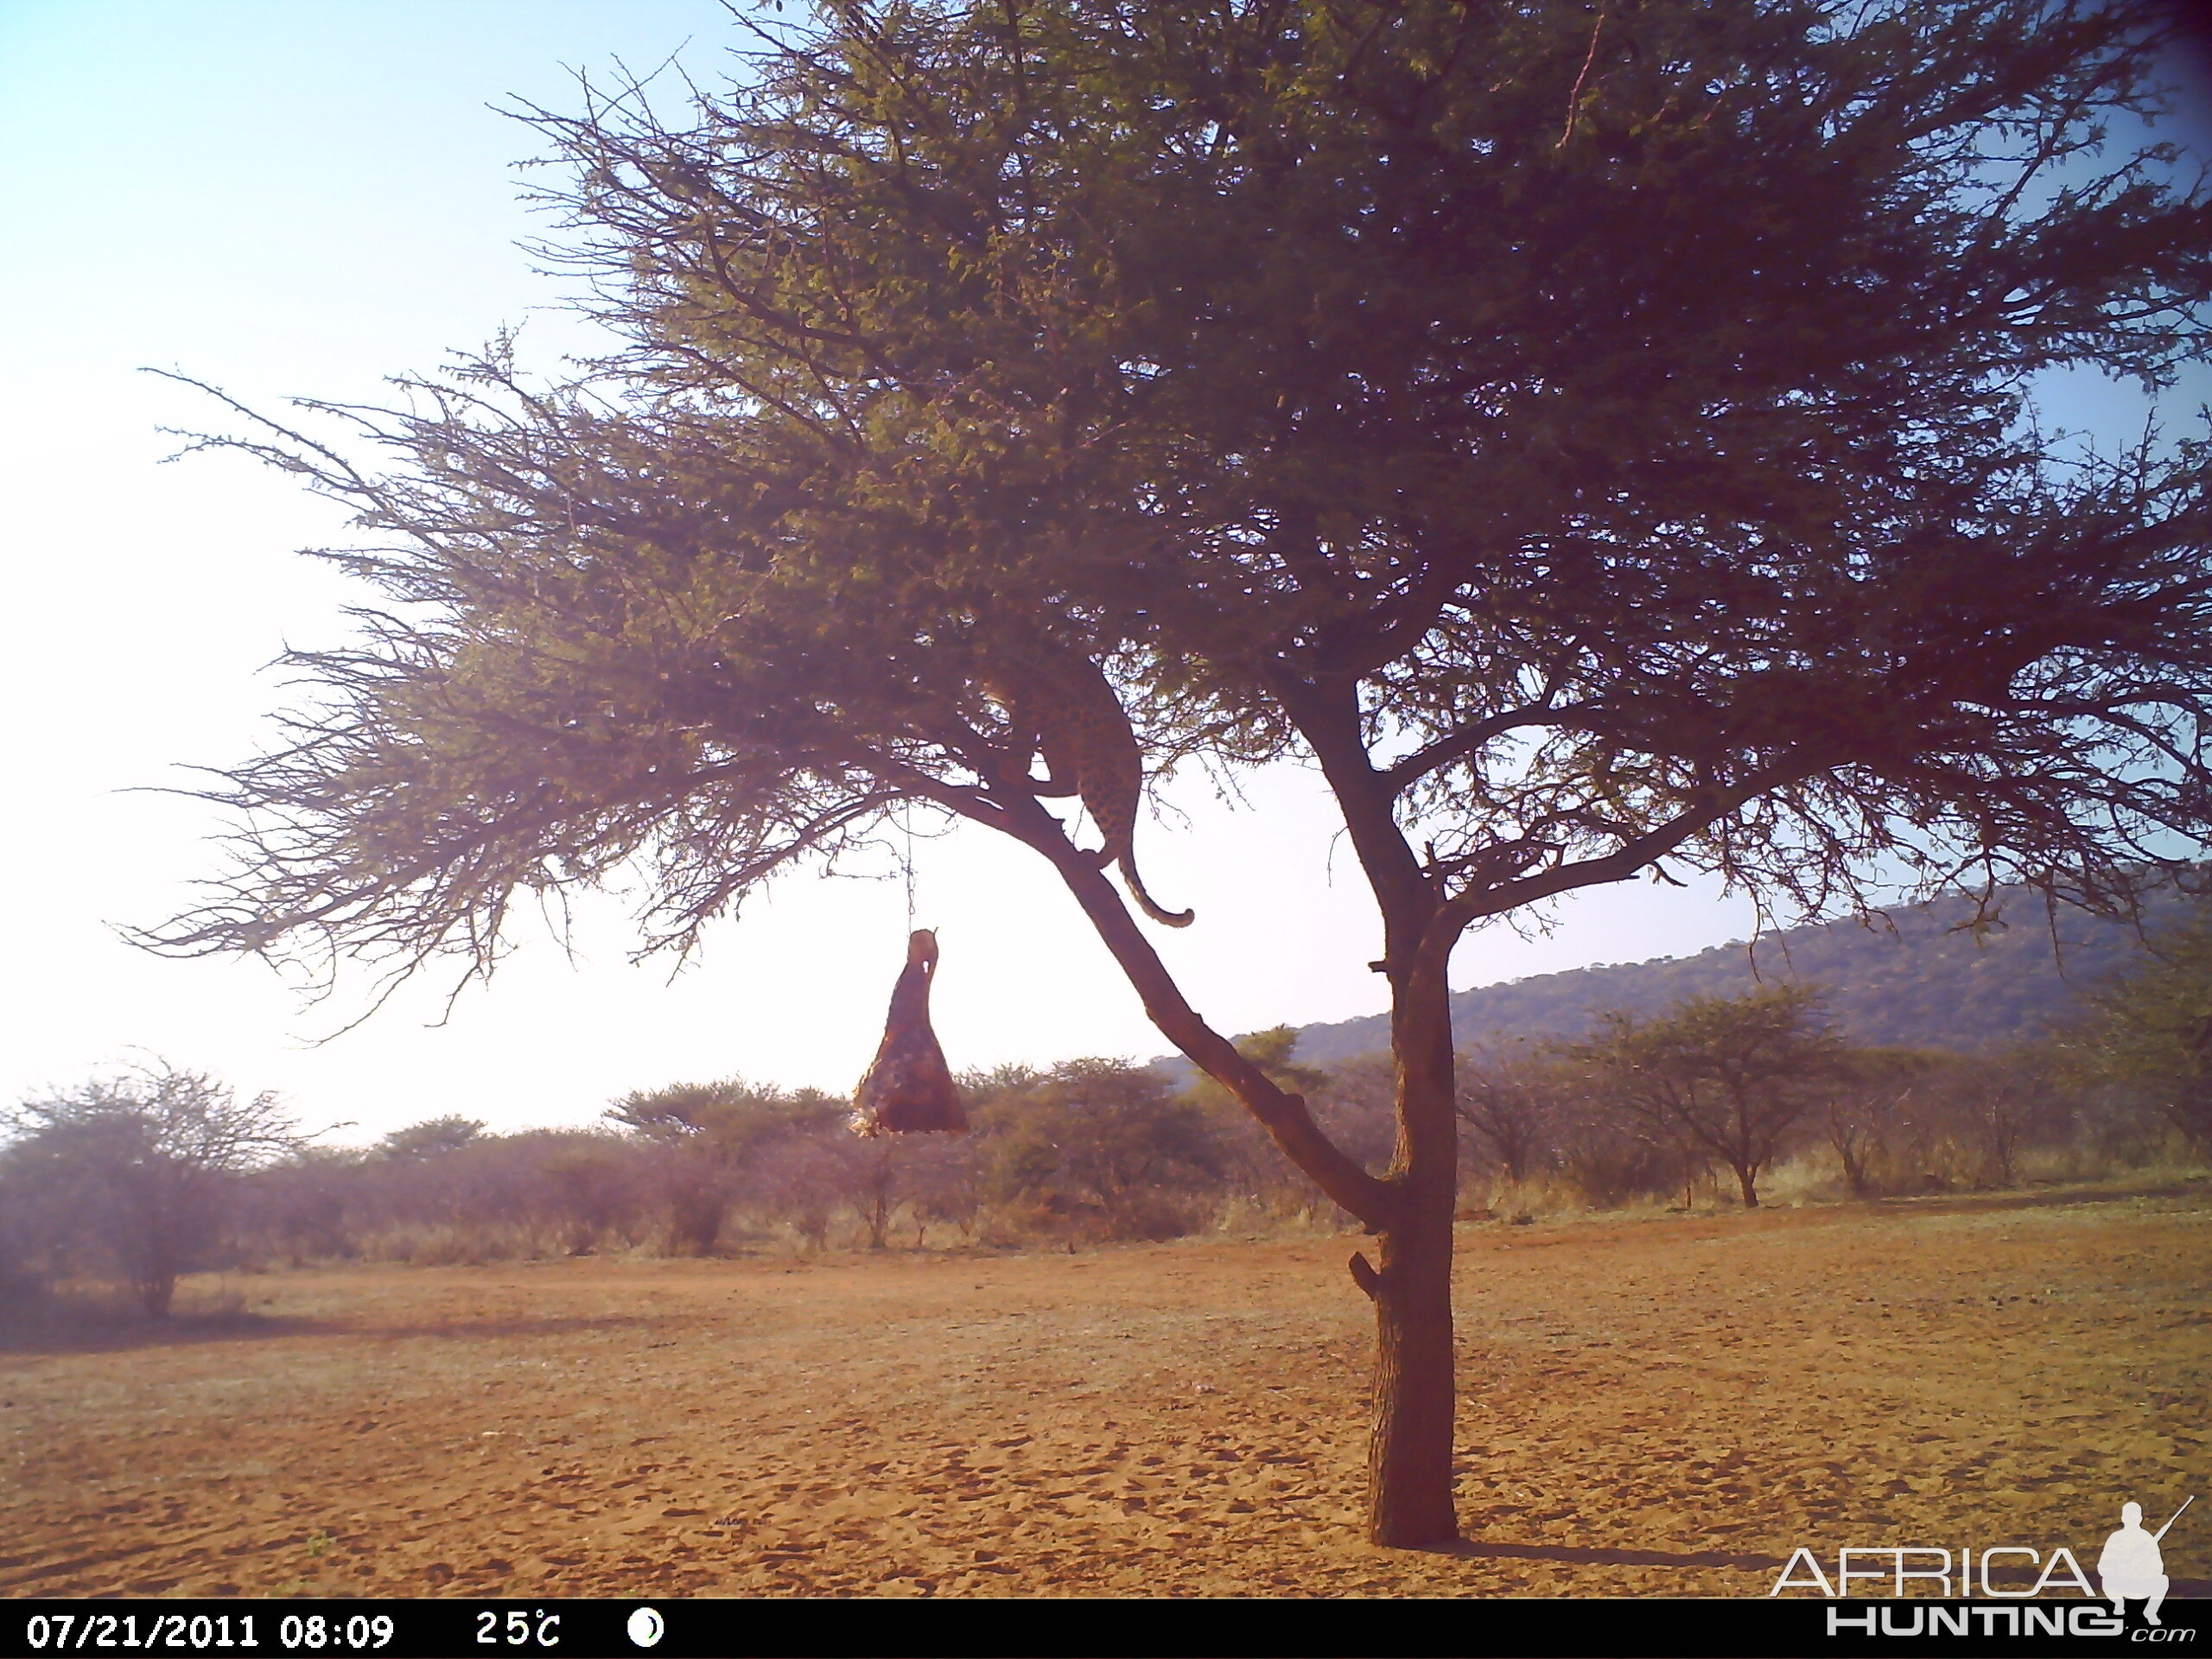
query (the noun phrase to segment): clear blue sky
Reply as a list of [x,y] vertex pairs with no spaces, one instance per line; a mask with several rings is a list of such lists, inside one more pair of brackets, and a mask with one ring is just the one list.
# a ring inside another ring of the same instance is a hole
[[[207,808],[131,789],[187,780],[178,767],[244,759],[286,695],[264,666],[283,646],[339,638],[345,587],[291,550],[345,539],[335,513],[277,475],[224,455],[160,464],[176,444],[156,429],[222,423],[205,401],[137,370],[173,366],[270,409],[289,395],[372,399],[385,374],[421,369],[519,322],[527,359],[548,363],[590,342],[514,243],[548,228],[521,209],[513,163],[536,152],[535,135],[486,106],[516,99],[572,108],[575,69],[649,68],[678,51],[696,76],[717,76],[731,25],[709,0],[0,0],[0,318],[8,573],[4,680],[10,810],[0,819],[12,926],[0,963],[0,1100],[153,1052],[287,1095],[312,1122],[352,1120],[351,1140],[448,1110],[513,1125],[588,1120],[626,1089],[733,1072],[845,1089],[872,1051],[906,924],[899,883],[790,881],[718,933],[699,967],[670,984],[664,967],[629,968],[620,904],[586,905],[572,961],[542,931],[440,1027],[437,997],[406,997],[353,1033],[309,1046],[361,1010],[358,982],[316,1007],[257,964],[161,961],[118,944],[108,925],[162,919],[214,865]],[[1292,772],[1259,779],[1239,810],[1191,779],[1141,844],[1148,883],[1165,903],[1198,907],[1199,925],[1162,944],[1198,1007],[1225,1030],[1367,1014],[1381,1007],[1372,912],[1308,779]],[[918,849],[920,918],[944,939],[939,1028],[955,1065],[1161,1051],[1126,986],[1033,856],[976,831]],[[1693,950],[1747,931],[1745,905],[1640,883],[1569,903],[1548,939],[1478,934],[1456,960],[1457,983]],[[2086,388],[2081,409],[2124,413],[2128,403]]]

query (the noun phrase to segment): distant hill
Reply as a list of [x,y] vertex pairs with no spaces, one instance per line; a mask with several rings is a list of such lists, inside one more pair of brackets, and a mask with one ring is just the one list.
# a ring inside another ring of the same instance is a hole
[[[1578,1036],[1605,1010],[1652,1012],[1688,995],[1738,995],[1768,983],[1798,982],[1821,987],[1840,1033],[1860,1044],[1973,1051],[2034,1037],[2071,1014],[2079,994],[2129,965],[2141,949],[2131,927],[2062,912],[2056,937],[2037,897],[2024,891],[2006,895],[2004,926],[1977,939],[1963,928],[1974,908],[1967,899],[1939,900],[1868,925],[1853,922],[1802,926],[1765,937],[1753,948],[1738,941],[1686,957],[1591,967],[1459,991],[1451,1000],[1456,1041],[1463,1045],[1499,1036]],[[1332,1062],[1388,1048],[1386,1014],[1302,1027],[1296,1054],[1302,1061]]]

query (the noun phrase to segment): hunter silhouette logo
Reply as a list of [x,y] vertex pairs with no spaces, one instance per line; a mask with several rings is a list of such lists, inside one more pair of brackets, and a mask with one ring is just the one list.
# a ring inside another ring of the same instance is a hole
[[[2050,1591],[2110,1601],[2112,1614],[2124,1618],[2127,1600],[2140,1599],[2146,1625],[2160,1626],[2158,1612],[2171,1586],[2159,1545],[2195,1499],[2191,1494],[2155,1534],[2142,1527],[2142,1507],[2131,1500],[2121,1506],[2121,1527],[2109,1535],[2095,1563],[2101,1598],[2070,1549],[2062,1545],[2046,1551],[2012,1543],[1958,1551],[1928,1546],[1849,1546],[1838,1550],[1833,1580],[1808,1547],[1796,1548],[1768,1593],[1771,1598],[1789,1590],[1811,1590],[1829,1599],[1869,1597],[1902,1599],[1914,1592],[1958,1599],[2030,1600]],[[2030,1589],[2003,1588],[1997,1580],[2022,1583],[2031,1572],[2037,1574]]]
[[2170,1586],[2159,1546],[2167,1533],[2194,1501],[2193,1493],[2155,1535],[2144,1530],[2140,1504],[2130,1501],[2122,1506],[2122,1528],[2108,1535],[2097,1566],[2103,1592],[2115,1615],[2124,1615],[2126,1599],[2143,1598],[2145,1624],[2155,1626],[2162,1623],[2157,1614]]

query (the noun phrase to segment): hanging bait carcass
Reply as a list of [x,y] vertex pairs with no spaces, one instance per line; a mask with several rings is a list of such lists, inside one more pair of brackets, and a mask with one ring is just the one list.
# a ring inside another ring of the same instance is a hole
[[924,1132],[962,1133],[969,1127],[964,1108],[930,1021],[928,994],[939,957],[934,931],[923,929],[910,933],[906,962],[893,993],[883,1039],[870,1066],[855,1090],[852,1128],[863,1136]]

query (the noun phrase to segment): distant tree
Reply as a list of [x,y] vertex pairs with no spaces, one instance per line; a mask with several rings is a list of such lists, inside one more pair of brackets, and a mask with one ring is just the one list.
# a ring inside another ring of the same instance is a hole
[[149,1318],[168,1315],[179,1275],[202,1262],[222,1236],[230,1196],[241,1175],[305,1145],[296,1120],[270,1093],[245,1100],[210,1075],[160,1062],[52,1096],[24,1101],[4,1118],[13,1137],[0,1153],[10,1177],[46,1192],[60,1232],[47,1241],[50,1249],[108,1262],[119,1272]]
[[939,1223],[950,1224],[965,1236],[972,1234],[982,1203],[977,1149],[973,1137],[940,1139],[932,1135],[916,1144],[908,1137],[906,1153],[909,1217],[915,1230],[915,1247],[923,1247],[928,1227]]
[[843,1116],[846,1103],[812,1089],[791,1091],[734,1077],[706,1084],[682,1084],[630,1094],[607,1110],[607,1118],[658,1150],[656,1179],[666,1213],[671,1244],[692,1255],[710,1255],[717,1247],[731,1202],[745,1183],[749,1166],[758,1166],[772,1147],[791,1137],[830,1126]]
[[2146,1096],[2199,1150],[2212,1151],[2212,902],[2201,901],[2151,938],[2148,957],[2138,968],[2091,994],[2089,1016],[2069,1037],[2073,1046],[2088,1061],[2089,1072]]
[[855,1138],[841,1128],[813,1138],[823,1153],[813,1167],[860,1225],[868,1248],[878,1251],[887,1247],[894,1223],[903,1211],[914,1226],[918,1248],[930,1222],[944,1220],[963,1227],[973,1224],[978,1196],[975,1179],[978,1152],[971,1139],[923,1135],[887,1135],[871,1139]]
[[786,1089],[734,1077],[708,1084],[678,1084],[657,1090],[634,1091],[607,1109],[605,1116],[613,1123],[650,1141],[713,1148],[718,1154],[740,1160],[749,1149],[793,1133],[810,1131],[839,1122],[849,1110],[847,1101],[814,1088]]
[[1826,1030],[1817,995],[1803,987],[1784,986],[1735,999],[1693,998],[1645,1020],[1614,1012],[1603,1017],[1601,1035],[1577,1051],[1604,1078],[1618,1105],[1656,1131],[1678,1135],[1732,1170],[1745,1207],[1758,1207],[1757,1180],[1782,1150],[1789,1133],[1842,1071],[1843,1046]]
[[1003,1195],[1081,1200],[1096,1205],[1114,1236],[1142,1236],[1184,1230],[1164,1211],[1160,1199],[1217,1179],[1224,1163],[1224,1150],[1203,1108],[1174,1091],[1168,1081],[1150,1069],[1112,1059],[1084,1059],[1061,1064],[1019,1094],[994,1103],[990,1172]]
[[563,1246],[569,1255],[588,1255],[608,1238],[623,1231],[636,1209],[637,1198],[631,1159],[625,1157],[622,1145],[604,1135],[562,1136],[562,1143],[550,1148],[540,1166],[550,1188],[550,1218],[563,1236]]
[[1942,1071],[1940,1103],[1972,1160],[1971,1178],[1978,1186],[2011,1186],[2019,1179],[2019,1155],[2026,1146],[2050,1139],[2050,1131],[2065,1116],[2054,1079],[2058,1065],[2054,1055],[2031,1047],[1995,1055],[1952,1057]]
[[1707,1174],[1713,1160],[1673,1125],[1643,1120],[1624,1112],[1587,1069],[1573,1081],[1559,1127],[1558,1166],[1561,1177],[1593,1208],[1608,1209],[1679,1191],[1685,1208],[1692,1202],[1697,1180]]
[[[1234,1040],[1240,1053],[1287,1090],[1312,1091],[1322,1086],[1326,1079],[1322,1071],[1301,1064],[1295,1058],[1300,1034],[1296,1027],[1285,1024],[1240,1036]],[[1220,1088],[1211,1078],[1205,1078],[1198,1086]]]
[[[1203,1111],[1220,1143],[1224,1181],[1243,1202],[1258,1207],[1311,1206],[1314,1195],[1311,1183],[1293,1166],[1287,1165],[1274,1141],[1228,1088],[1202,1072],[1185,1090],[1186,1098]],[[1294,1027],[1280,1026],[1232,1039],[1237,1052],[1279,1088],[1306,1099],[1337,1143],[1357,1159],[1361,1153],[1332,1117],[1341,1117],[1346,1079],[1335,1073],[1304,1065],[1294,1059],[1299,1034]],[[1355,1084],[1351,1092],[1368,1095]]]
[[474,1143],[483,1135],[486,1127],[482,1122],[454,1114],[423,1121],[386,1134],[378,1144],[377,1151],[386,1158],[402,1161],[437,1157]]
[[1331,1138],[1355,1161],[1372,1172],[1387,1171],[1397,1155],[1399,1085],[1394,1058],[1386,1052],[1356,1057],[1325,1068],[1324,1080],[1312,1093],[1315,1116]]
[[[677,950],[779,872],[874,851],[896,814],[938,812],[1003,832],[1058,873],[1168,1040],[1237,1096],[1298,1166],[1376,1238],[1352,1270],[1378,1321],[1369,1531],[1391,1546],[1454,1538],[1451,1260],[1459,1159],[1446,967],[1469,925],[1673,863],[1713,873],[1777,907],[1853,906],[1906,881],[2005,880],[2110,908],[2212,830],[2212,627],[2203,450],[2187,443],[2093,456],[2031,416],[2041,375],[2075,366],[2158,385],[2206,351],[2212,243],[2205,186],[2120,133],[2159,106],[2164,0],[1646,0],[1645,4],[1044,0],[1019,5],[834,0],[765,35],[738,82],[666,121],[641,87],[537,122],[572,168],[573,256],[624,344],[582,385],[526,385],[501,352],[360,421],[392,468],[282,427],[243,444],[353,506],[373,545],[337,556],[382,593],[356,645],[296,659],[320,691],[270,753],[228,775],[241,861],[210,905],[160,936],[170,950],[353,951],[404,971],[447,955],[487,969],[517,895],[617,880],[645,892],[648,938]],[[1047,804],[1078,786],[1126,864],[1137,775],[1191,757],[1235,768],[1289,755],[1319,768],[1378,906],[1395,1052],[1396,1152],[1373,1173],[1192,1007],[1120,893]]]
[[56,1225],[54,1195],[42,1190],[13,1161],[0,1153],[0,1318],[19,1315],[41,1306],[48,1300],[54,1262],[54,1243],[62,1229]]
[[814,1251],[824,1249],[839,1211],[846,1202],[860,1149],[852,1139],[816,1135],[790,1136],[767,1144],[746,1170],[745,1193],[760,1212],[786,1224]]
[[868,1249],[881,1250],[887,1247],[891,1223],[909,1194],[902,1176],[906,1173],[899,1140],[887,1135],[875,1141],[849,1143],[857,1155],[851,1160],[852,1173],[846,1185],[852,1205],[863,1225]]
[[1905,1049],[1871,1048],[1853,1051],[1843,1057],[1821,1096],[1821,1122],[1831,1148],[1836,1153],[1847,1187],[1855,1197],[1871,1197],[1878,1190],[1879,1176],[1897,1150],[1899,1132],[1911,1110],[1933,1111],[1932,1092],[1941,1086],[1948,1057]]
[[1456,1105],[1460,1118],[1479,1134],[1510,1183],[1518,1184],[1530,1177],[1548,1147],[1567,1085],[1553,1058],[1522,1050],[1515,1052],[1493,1046],[1464,1050],[1458,1058]]
[[255,1173],[245,1212],[264,1246],[279,1251],[296,1266],[312,1259],[345,1257],[358,1253],[362,1230],[376,1220],[376,1186],[372,1155],[353,1148],[305,1147]]

